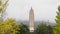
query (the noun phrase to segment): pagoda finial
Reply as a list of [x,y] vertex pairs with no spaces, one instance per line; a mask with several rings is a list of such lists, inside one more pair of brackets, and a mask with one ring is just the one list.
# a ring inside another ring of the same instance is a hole
[[31,8],[32,10],[32,5]]
[[31,10],[34,10],[32,8],[31,6]]
[[30,11],[33,11],[32,5]]

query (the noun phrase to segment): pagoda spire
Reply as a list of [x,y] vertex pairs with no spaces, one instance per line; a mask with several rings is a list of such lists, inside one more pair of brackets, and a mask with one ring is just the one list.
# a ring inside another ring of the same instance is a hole
[[29,13],[29,28],[30,32],[34,32],[34,12],[32,8],[32,6]]

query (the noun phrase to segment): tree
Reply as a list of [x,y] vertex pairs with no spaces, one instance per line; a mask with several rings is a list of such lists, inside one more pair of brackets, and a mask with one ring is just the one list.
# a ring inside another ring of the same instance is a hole
[[60,10],[60,6],[58,6],[58,10],[59,12],[57,12],[57,13],[56,20],[55,18],[56,23],[60,24]]
[[23,24],[22,22],[20,25],[20,32],[19,30],[20,34],[29,34],[29,30],[28,26]]
[[7,7],[8,3],[9,0],[7,0],[4,2],[1,0],[0,1],[0,17],[1,15],[0,20],[3,21],[3,16],[6,14],[4,14]]
[[48,25],[47,27],[48,29],[49,34],[54,34],[53,30],[53,26]]
[[42,23],[41,25],[40,23],[36,29],[36,34],[53,34],[53,30],[52,30],[51,26],[48,25],[47,27],[47,25]]
[[0,34],[14,34],[21,33],[17,30],[20,30],[19,25],[18,25],[14,22],[16,21],[12,19],[8,19],[7,21],[0,22]]
[[0,13],[4,12],[6,10],[7,4],[9,0],[6,0],[5,4],[4,2],[1,1],[3,0],[0,0]]
[[57,15],[55,20],[57,24],[57,25],[53,27],[54,34],[60,34],[60,6],[58,6],[58,10]]
[[[0,34],[15,34],[19,33],[19,34],[21,33],[17,30],[20,30],[19,25],[17,25],[15,20],[11,18],[8,18],[6,21],[2,21],[0,20]],[[0,1],[0,17],[1,15],[0,19],[3,19],[2,18],[4,13],[7,7],[8,3],[9,0],[3,0],[6,2],[4,2],[1,0]]]

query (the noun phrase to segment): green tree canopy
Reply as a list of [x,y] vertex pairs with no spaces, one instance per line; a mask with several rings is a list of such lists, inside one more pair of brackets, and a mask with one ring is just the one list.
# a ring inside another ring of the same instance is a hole
[[21,33],[17,30],[20,30],[19,25],[18,25],[15,23],[13,22],[16,22],[11,19],[9,19],[6,21],[0,22],[0,34],[14,34]]
[[36,29],[36,34],[53,34],[53,31],[51,26],[49,25],[48,27],[47,25],[42,23],[41,25],[40,23]]
[[22,22],[20,25],[20,32],[19,30],[20,34],[29,34],[29,30],[28,26],[23,24]]
[[58,10],[57,15],[55,20],[57,24],[57,25],[53,27],[54,33],[55,34],[60,34],[60,6],[58,6]]

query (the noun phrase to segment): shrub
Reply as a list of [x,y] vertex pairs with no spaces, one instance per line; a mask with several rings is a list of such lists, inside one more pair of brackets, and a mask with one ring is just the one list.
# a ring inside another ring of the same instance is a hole
[[19,30],[20,34],[29,34],[29,30],[28,26],[21,23],[20,26],[20,32]]
[[41,23],[43,24],[39,24],[38,27],[37,27],[35,32],[37,33],[35,34],[53,34],[53,31],[51,26],[50,25],[46,26],[48,25]]
[[20,30],[18,25],[16,23],[15,24],[13,19],[8,19],[7,21],[1,22],[0,23],[0,34],[15,34],[19,33],[18,30]]

